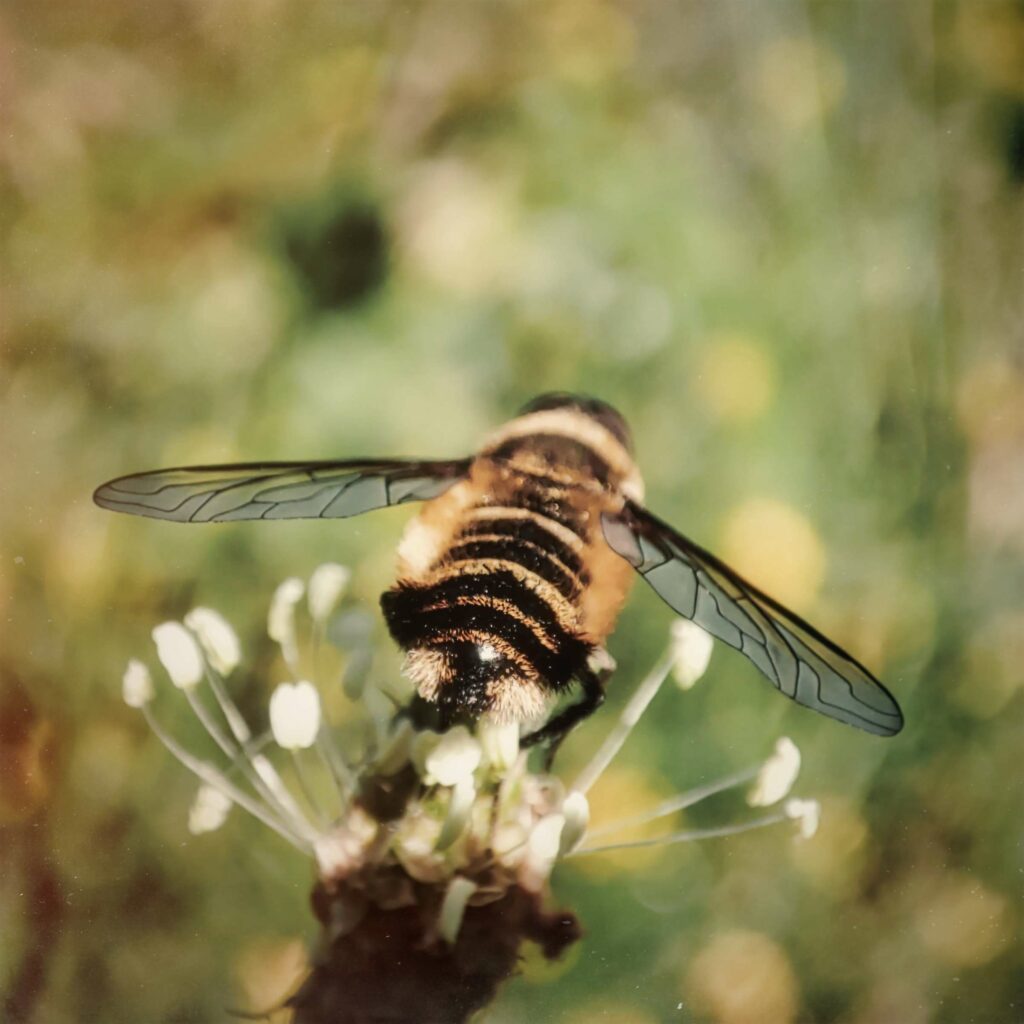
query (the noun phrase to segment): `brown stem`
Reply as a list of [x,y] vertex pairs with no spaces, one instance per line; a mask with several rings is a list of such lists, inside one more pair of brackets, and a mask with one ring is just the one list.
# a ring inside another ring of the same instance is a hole
[[320,885],[313,893],[314,910],[326,929],[322,952],[308,979],[288,1003],[294,1010],[294,1024],[407,1024],[459,1024],[493,1001],[502,982],[514,973],[525,941],[535,941],[549,960],[558,957],[581,936],[576,916],[566,911],[545,911],[539,896],[514,885],[494,902],[467,907],[455,945],[448,945],[437,935],[436,924],[445,886],[416,883],[396,867],[388,879],[375,878],[376,886],[384,881],[391,892],[405,891],[407,903],[384,910],[363,886],[344,883],[332,894]]

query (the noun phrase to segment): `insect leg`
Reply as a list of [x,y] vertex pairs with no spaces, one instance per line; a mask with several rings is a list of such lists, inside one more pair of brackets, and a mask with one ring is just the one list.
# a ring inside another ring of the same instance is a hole
[[587,666],[577,675],[584,691],[581,700],[566,708],[541,728],[521,739],[520,746],[527,747],[542,743],[547,745],[543,765],[544,771],[550,771],[558,749],[568,734],[602,705],[605,699],[604,685],[609,673],[597,673]]

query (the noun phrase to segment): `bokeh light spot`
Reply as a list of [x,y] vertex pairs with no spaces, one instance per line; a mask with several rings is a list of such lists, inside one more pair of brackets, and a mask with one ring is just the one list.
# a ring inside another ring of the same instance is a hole
[[686,971],[683,984],[684,992],[697,1007],[722,1024],[784,1024],[794,1020],[798,1003],[797,983],[788,958],[779,945],[766,935],[754,931],[734,930],[718,934],[698,953]]
[[814,527],[799,511],[780,501],[768,498],[751,498],[732,510],[726,518],[722,534],[722,557],[745,577],[782,603],[800,609],[812,604],[824,579],[826,560],[824,547]]
[[713,338],[704,351],[698,365],[696,387],[700,396],[711,412],[721,420],[732,423],[748,422],[759,418],[770,408],[776,394],[776,373],[774,364],[764,347],[755,340],[739,334],[723,334]]

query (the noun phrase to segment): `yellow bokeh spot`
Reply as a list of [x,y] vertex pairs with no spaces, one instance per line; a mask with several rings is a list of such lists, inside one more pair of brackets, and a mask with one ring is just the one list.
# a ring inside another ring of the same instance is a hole
[[787,956],[778,944],[764,934],[741,929],[719,933],[696,955],[685,974],[683,989],[696,1008],[722,1024],[786,1024],[794,1019],[798,1003],[797,983]]
[[[234,966],[234,978],[244,1005],[256,1013],[267,1013],[280,1006],[294,993],[309,970],[309,963],[304,943],[298,938],[279,939],[260,937],[249,942],[237,955]],[[271,1014],[271,1020],[282,1022],[291,1018],[290,1010],[281,1016],[280,1012]]]
[[628,17],[611,5],[593,0],[563,0],[546,6],[546,15],[540,25],[551,57],[551,69],[563,78],[583,84],[595,84],[608,75],[627,67],[633,59],[636,48],[635,27]]
[[[655,789],[648,777],[631,768],[620,768],[613,765],[606,769],[588,793],[590,812],[590,829],[594,830],[641,813],[655,806],[667,797],[667,791]],[[626,871],[632,873],[651,865],[663,854],[665,847],[633,848],[583,856],[572,861],[573,866],[594,877],[606,877]],[[657,822],[650,822],[603,835],[585,845],[601,845],[636,841],[664,834],[680,827],[677,820],[665,819]]]
[[726,518],[723,531],[722,552],[723,558],[746,578],[783,604],[799,609],[805,608],[812,604],[824,579],[826,560],[824,547],[813,526],[799,511],[784,503],[770,498],[752,498],[737,506]]
[[398,215],[398,232],[403,257],[416,272],[441,288],[468,295],[487,291],[508,272],[509,263],[518,244],[518,207],[513,187],[493,176],[484,174],[468,163],[452,159],[434,161],[422,168],[407,191]]
[[585,1003],[561,1018],[561,1024],[592,1024],[597,1021],[601,1024],[656,1024],[657,1019],[649,1014],[623,1003],[611,1002],[605,999]]
[[965,432],[976,445],[988,442],[1010,441],[1024,437],[1024,374],[1003,357],[978,362],[967,370],[957,385],[955,402],[958,420]]
[[1020,667],[1024,662],[1024,608],[1015,608],[995,615],[969,638],[965,662],[952,696],[959,705],[978,718],[989,718],[997,715],[1024,685]]
[[782,126],[796,130],[805,128],[820,120],[834,109],[845,95],[846,77],[843,62],[832,50],[805,37],[787,37],[771,41],[764,46],[754,62],[750,86],[755,97]]
[[748,422],[757,419],[770,408],[776,394],[776,372],[774,363],[764,348],[758,342],[740,335],[728,334],[716,337],[708,344],[698,364],[696,386],[700,396],[710,411],[721,420],[732,423]]
[[796,867],[812,879],[817,886],[836,896],[854,891],[861,875],[868,831],[867,823],[850,803],[835,797],[821,798],[821,812],[819,829],[812,842],[794,843],[792,850],[792,859]]
[[951,967],[974,967],[989,963],[1013,941],[1015,932],[1012,912],[1006,897],[986,887],[970,875],[949,873],[929,893],[929,899],[917,909],[916,928],[923,942],[936,959]]

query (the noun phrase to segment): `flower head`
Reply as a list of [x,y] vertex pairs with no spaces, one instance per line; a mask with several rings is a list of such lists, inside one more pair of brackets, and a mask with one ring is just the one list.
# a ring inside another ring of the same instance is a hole
[[[383,910],[413,904],[430,891],[429,905],[438,916],[433,937],[454,943],[465,915],[513,892],[537,900],[545,894],[554,867],[562,860],[637,844],[601,840],[632,824],[668,817],[716,794],[755,781],[748,803],[766,807],[786,798],[799,770],[800,754],[789,739],[782,739],[765,763],[702,786],[610,825],[591,828],[586,793],[618,752],[670,673],[687,687],[706,669],[711,638],[689,621],[673,625],[670,646],[633,693],[603,743],[570,788],[554,776],[531,773],[516,724],[477,723],[475,732],[461,724],[443,733],[416,730],[408,717],[394,711],[404,698],[384,679],[347,695],[363,707],[362,726],[345,730],[354,743],[344,751],[324,713],[316,683],[307,679],[277,684],[269,701],[270,732],[277,749],[254,734],[227,691],[225,678],[241,661],[237,635],[217,612],[197,607],[181,623],[167,622],[152,631],[160,661],[220,750],[226,766],[192,755],[162,728],[149,706],[154,688],[143,663],[130,661],[122,680],[125,702],[141,708],[161,741],[203,782],[189,813],[189,830],[197,834],[220,827],[232,803],[240,805],[314,860],[324,891],[347,895],[339,927],[353,927],[370,903]],[[308,608],[299,607],[306,588],[298,578],[287,579],[274,592],[267,625],[293,671],[299,662],[299,616],[307,611],[313,627],[300,631],[313,644],[338,642],[322,628],[347,583],[347,569],[327,563],[310,579]],[[818,803],[793,798],[764,816],[743,822],[674,832],[639,844],[684,842],[796,819],[805,838],[817,828]],[[315,669],[321,662],[313,652],[302,660]],[[287,770],[279,766],[283,750],[292,754]]]

